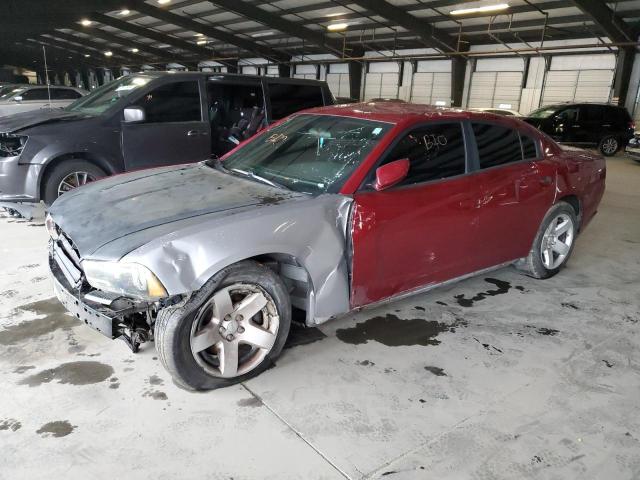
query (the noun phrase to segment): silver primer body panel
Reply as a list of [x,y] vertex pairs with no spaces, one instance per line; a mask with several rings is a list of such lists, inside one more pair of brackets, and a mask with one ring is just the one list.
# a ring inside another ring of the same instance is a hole
[[170,295],[186,294],[197,290],[218,271],[231,264],[254,256],[277,253],[292,256],[307,271],[311,285],[308,318],[312,322],[318,323],[349,310],[349,277],[346,251],[348,219],[352,198],[336,194],[313,196],[287,191],[221,172],[202,164],[142,171],[110,178],[78,189],[62,196],[51,208],[52,218],[74,242],[83,259],[134,262],[144,265],[156,274]]

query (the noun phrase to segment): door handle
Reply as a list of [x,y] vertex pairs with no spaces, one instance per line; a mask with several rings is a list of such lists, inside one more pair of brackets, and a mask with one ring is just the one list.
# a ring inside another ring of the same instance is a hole
[[187,136],[197,136],[201,133],[199,131],[195,130],[191,130],[187,132]]
[[544,176],[539,179],[540,184],[544,186],[547,186],[552,184],[552,178],[549,176]]

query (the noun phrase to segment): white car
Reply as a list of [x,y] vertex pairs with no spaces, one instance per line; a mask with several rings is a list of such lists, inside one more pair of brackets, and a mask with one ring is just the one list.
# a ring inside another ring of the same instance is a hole
[[64,107],[86,94],[84,90],[72,87],[60,86],[50,86],[48,89],[46,85],[7,85],[0,88],[0,117],[33,110]]
[[513,116],[518,117],[523,116],[519,112],[511,109],[487,107],[488,108],[473,108],[469,110],[501,115],[508,116]]

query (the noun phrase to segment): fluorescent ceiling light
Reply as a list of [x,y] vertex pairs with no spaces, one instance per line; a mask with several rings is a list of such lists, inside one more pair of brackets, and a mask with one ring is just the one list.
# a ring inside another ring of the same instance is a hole
[[110,51],[105,51],[104,54],[105,56],[110,57],[114,54]]
[[87,58],[91,56],[89,54],[85,54],[84,57]]
[[346,12],[336,12],[332,13],[326,14],[326,17],[334,17],[344,15],[346,15]]
[[339,31],[344,30],[350,25],[347,23],[335,23],[333,24],[329,24],[326,28],[330,31]]
[[132,48],[130,51],[133,53],[138,53],[139,51],[139,49],[137,48]]
[[203,45],[207,44],[207,40],[205,39],[201,40],[196,41],[197,45]]
[[131,13],[130,10],[126,9],[122,9],[124,10],[121,10],[120,14],[123,16],[129,15]]
[[251,35],[252,37],[257,38],[271,35],[275,32],[271,31],[267,31],[263,32],[258,32]]
[[504,3],[500,4],[490,5],[468,8],[455,10],[448,12],[452,15],[462,15],[480,13],[485,13],[504,10],[509,8],[509,4]]
[[163,4],[167,4],[171,2],[171,0],[158,0],[158,4],[165,5]]
[[84,26],[90,26],[92,23],[92,21],[87,19],[82,19],[80,23]]
[[200,33],[196,33],[195,35],[196,37],[200,36],[204,36],[204,34]]

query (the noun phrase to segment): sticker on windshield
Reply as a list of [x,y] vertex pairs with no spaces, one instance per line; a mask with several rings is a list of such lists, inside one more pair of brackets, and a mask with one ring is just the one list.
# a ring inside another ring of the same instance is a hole
[[378,128],[373,129],[372,134],[373,135],[375,136],[379,135],[382,130],[382,128],[380,127],[376,127]]

